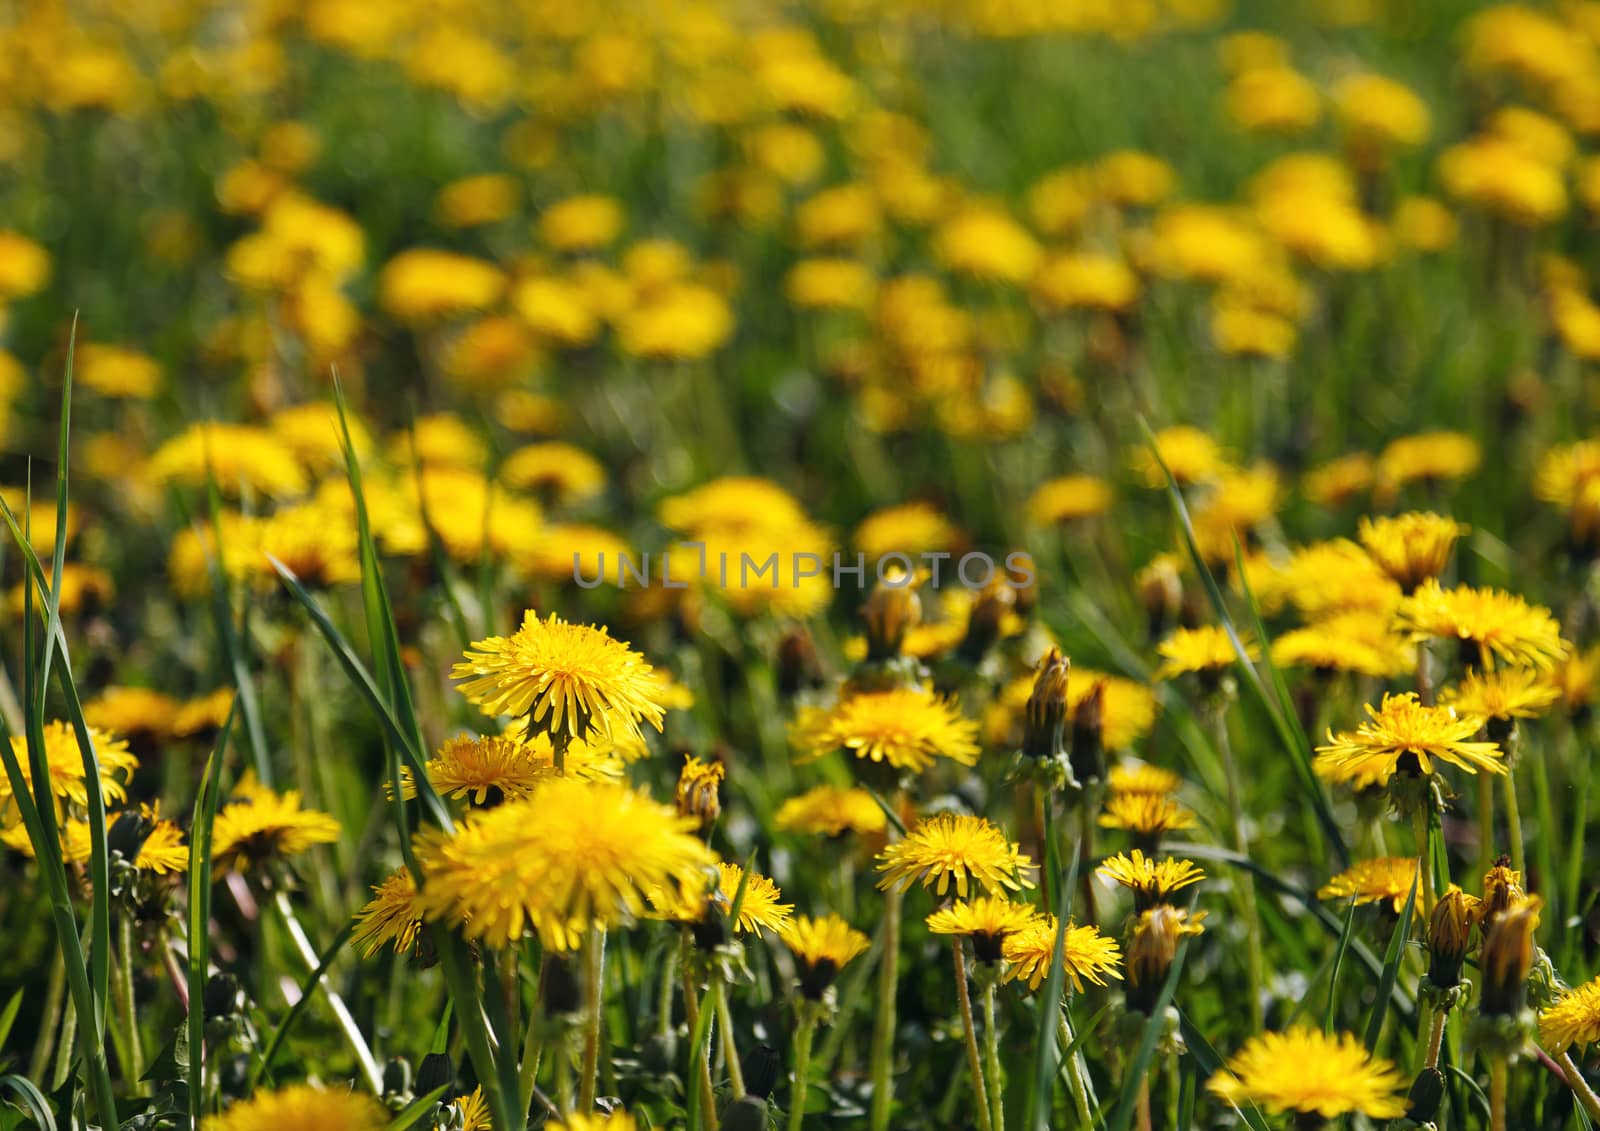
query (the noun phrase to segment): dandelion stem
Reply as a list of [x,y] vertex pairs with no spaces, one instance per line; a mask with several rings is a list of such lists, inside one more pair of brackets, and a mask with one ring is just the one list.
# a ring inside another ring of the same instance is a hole
[[994,1131],[975,1028],[973,1012],[970,998],[963,944],[959,935],[952,939],[952,949],[955,981],[966,1047],[969,1071],[971,1075],[980,1131]]
[[132,923],[130,915],[125,913],[118,916],[118,962],[116,990],[125,1035],[124,1051],[128,1059],[124,1067],[124,1078],[132,1094],[141,1094],[143,1090],[144,1061],[134,998],[133,956],[134,952]]
[[1559,1062],[1568,1085],[1572,1091],[1576,1100],[1593,1121],[1600,1121],[1600,1099],[1585,1079],[1568,1051],[1563,1051],[1559,1057]]
[[[557,775],[565,775],[565,757],[571,737],[565,730],[552,730],[550,734],[552,749],[552,762]],[[536,733],[530,717],[528,732],[530,736]]]
[[603,1016],[605,931],[602,926],[592,923],[587,932],[584,970],[586,1011],[579,1098],[579,1107],[582,1114],[587,1115],[593,1111],[595,1101]]
[[1422,919],[1425,924],[1430,917],[1437,901],[1433,872],[1431,865],[1431,823],[1426,806],[1417,806],[1412,813],[1413,829],[1418,855],[1418,875],[1421,881],[1422,903]]
[[747,1093],[737,1046],[734,1039],[734,1030],[725,979],[715,975],[712,985],[714,1006],[717,1012],[717,1021],[723,1033],[723,1047],[733,1100],[742,1099]]
[[[357,1023],[342,999],[324,975],[319,981],[340,1029],[355,1054],[368,1085],[375,1094],[382,1094],[383,1090],[381,1070]],[[321,959],[299,921],[284,891],[278,890],[274,895],[274,905],[283,921],[297,952],[309,971],[314,971],[320,966]]]
[[[1087,1086],[1083,1077],[1079,1051],[1075,1049],[1065,1057],[1065,1067],[1069,1086],[1080,1127],[1091,1128],[1094,1124],[1088,1098]],[[1059,1011],[1059,1023],[1058,1041],[1063,1052],[1072,1048],[1075,1038],[1067,1008],[1063,1005]]]
[[1494,847],[1494,807],[1492,778],[1487,774],[1479,773],[1478,777],[1478,811],[1479,835],[1477,872],[1480,876],[1488,872],[1492,865],[1495,856]]
[[1490,1103],[1491,1131],[1507,1131],[1507,1061],[1504,1053],[1494,1053],[1491,1057],[1490,1064],[1489,1099]]
[[546,972],[548,968],[548,955],[542,953],[540,957],[539,975],[534,1007],[527,1019],[522,1053],[519,1065],[519,1110],[527,1111],[533,1098],[544,1047],[542,1011],[539,1004],[544,991]]
[[1140,1082],[1137,1097],[1137,1125],[1140,1131],[1153,1131],[1153,1122],[1151,1104],[1149,1075],[1147,1071]]
[[999,1053],[999,1033],[997,1021],[997,991],[993,976],[998,976],[998,969],[991,970],[992,976],[985,983],[984,994],[985,1053],[988,1078],[987,1083],[992,1111],[992,1124],[995,1131],[1003,1131],[1004,1126],[1002,1070]]
[[[698,1027],[699,1017],[699,997],[695,978],[694,945],[692,936],[686,928],[682,934],[682,951],[681,968],[687,1028],[691,1038]],[[705,1046],[697,1049],[691,1043],[690,1054],[692,1059],[691,1074],[697,1079],[701,1094],[701,1106],[703,1117],[709,1121],[715,1119],[715,1096],[710,1075],[709,1038]],[[688,1131],[700,1131],[696,1127]]]
[[55,1035],[58,1022],[62,1014],[65,989],[65,962],[62,949],[56,947],[46,984],[44,1007],[41,1014],[42,1023],[36,1034],[27,1072],[28,1079],[41,1080],[48,1064],[52,1039]]
[[880,965],[870,1062],[872,1087],[870,1131],[887,1131],[892,1097],[892,1081],[893,1039],[895,1027],[902,892],[896,885],[884,892],[883,947]]
[[802,1128],[808,1081],[813,1037],[816,1026],[815,1020],[808,1018],[800,1022],[796,1032],[793,1056],[793,1078],[787,1127],[789,1131],[798,1131]]
[[[1263,956],[1260,924],[1256,904],[1253,878],[1247,870],[1237,872],[1236,887],[1238,910],[1246,928],[1246,954],[1250,1015],[1253,1031],[1263,1028]],[[1228,733],[1226,695],[1217,694],[1209,712],[1215,744],[1223,765],[1230,813],[1233,848],[1242,857],[1249,857],[1249,842],[1242,805],[1238,770]]]
[[1525,858],[1520,809],[1516,787],[1516,776],[1514,770],[1508,770],[1504,780],[1508,834],[1513,869],[1525,876]]
[[1422,1068],[1437,1068],[1449,1010],[1442,1006],[1437,1006],[1430,1013],[1429,1022],[1430,1026]]

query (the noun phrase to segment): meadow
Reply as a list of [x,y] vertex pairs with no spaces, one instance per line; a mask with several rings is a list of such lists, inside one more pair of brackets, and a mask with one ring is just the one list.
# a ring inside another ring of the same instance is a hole
[[1352,1128],[1585,1129],[1600,1123],[1600,850],[1587,843],[1600,671],[1600,301],[1592,288],[1600,172],[1600,5],[1351,0],[680,0],[16,0],[0,12],[0,1131],[500,1131]]

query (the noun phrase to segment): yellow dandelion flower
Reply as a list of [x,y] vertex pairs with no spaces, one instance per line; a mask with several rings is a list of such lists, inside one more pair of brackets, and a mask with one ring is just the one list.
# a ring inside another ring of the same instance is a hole
[[1026,506],[1030,523],[1037,526],[1057,525],[1106,513],[1110,509],[1114,496],[1111,486],[1100,478],[1086,475],[1067,475],[1048,480],[1035,489]]
[[681,901],[703,891],[714,856],[692,833],[696,823],[624,785],[562,777],[543,782],[528,798],[472,814],[451,834],[431,829],[417,836],[417,858],[429,880],[420,896],[428,920],[462,921],[465,936],[497,946],[513,946],[530,927],[550,950],[573,950],[589,926],[613,926],[641,916],[646,910],[646,892],[657,888]]
[[351,938],[354,945],[361,948],[365,957],[371,958],[387,944],[392,944],[397,953],[404,954],[412,949],[422,928],[424,915],[413,877],[407,868],[401,867],[372,888],[373,896],[355,915],[355,924]]
[[373,1097],[353,1092],[320,1089],[307,1085],[291,1085],[275,1092],[258,1091],[249,1099],[236,1102],[222,1114],[209,1116],[202,1120],[201,1131],[282,1131],[286,1127],[308,1131],[382,1131],[391,1121],[390,1116]]
[[[1106,979],[1121,979],[1122,954],[1116,940],[1103,935],[1092,925],[1076,926],[1069,919],[1063,934],[1063,972],[1075,992],[1083,992],[1085,980],[1102,987],[1107,984]],[[1032,922],[1008,935],[1002,947],[1002,955],[1007,964],[1005,981],[1026,980],[1030,991],[1036,991],[1048,975],[1054,960],[1058,933],[1058,921],[1054,915],[1038,915]]]
[[1561,689],[1551,682],[1547,674],[1527,668],[1509,667],[1487,672],[1471,669],[1459,684],[1442,689],[1439,696],[1440,704],[1453,707],[1464,715],[1474,715],[1497,720],[1525,719],[1538,717],[1561,699]]
[[1331,781],[1382,784],[1403,765],[1406,769],[1423,774],[1433,773],[1435,760],[1446,762],[1473,774],[1482,771],[1497,774],[1506,773],[1502,752],[1494,742],[1469,741],[1484,724],[1480,716],[1459,716],[1452,708],[1423,706],[1415,693],[1386,694],[1379,708],[1365,705],[1370,719],[1361,723],[1355,732],[1328,733],[1328,744],[1318,747],[1314,767],[1319,775]]
[[930,933],[971,938],[977,961],[991,964],[1001,960],[1003,943],[1009,936],[1033,923],[1040,915],[1032,905],[1015,903],[1003,897],[984,896],[971,900],[960,900],[927,916],[926,924]]
[[173,717],[179,708],[178,702],[166,694],[142,687],[112,686],[83,705],[85,720],[92,727],[104,732],[126,736],[131,740],[160,740],[169,735]]
[[470,1093],[456,1098],[450,1106],[454,1107],[459,1114],[459,1131],[491,1131],[492,1125],[490,1107],[480,1085]]
[[924,772],[941,756],[969,766],[978,762],[977,721],[962,718],[957,703],[915,688],[898,688],[885,691],[864,692],[849,696],[830,709],[802,708],[789,734],[802,762],[818,759],[836,750],[845,750],[862,759],[910,773]]
[[1108,778],[1108,785],[1111,793],[1166,795],[1175,794],[1184,782],[1181,776],[1169,770],[1136,760],[1129,759],[1111,768]]
[[873,562],[890,553],[910,555],[951,550],[961,537],[960,531],[935,507],[927,502],[915,501],[878,510],[870,514],[856,527],[853,537],[854,545]]
[[[474,806],[492,807],[507,800],[527,798],[544,779],[556,775],[551,752],[506,736],[472,736],[450,737],[424,766],[429,781],[442,796],[466,800]],[[416,797],[416,784],[409,767],[401,767],[402,793],[407,800]],[[610,776],[580,773],[570,750],[567,771],[577,776]]]
[[1400,488],[1411,482],[1440,483],[1465,478],[1477,470],[1481,459],[1481,451],[1476,441],[1464,434],[1452,432],[1433,432],[1397,438],[1386,446],[1378,458],[1377,479],[1380,495],[1390,499]]
[[697,535],[709,529],[730,530],[755,526],[791,526],[803,521],[806,516],[798,501],[786,490],[770,480],[754,477],[724,477],[709,482],[685,494],[666,498],[658,507],[657,514],[662,524],[676,531]]
[[958,896],[965,899],[971,882],[990,890],[1032,888],[1032,860],[1004,836],[1001,830],[985,818],[965,815],[940,814],[916,824],[903,839],[884,848],[878,855],[878,870],[885,873],[878,886],[884,889],[897,887],[903,891],[918,882],[943,897],[953,882]]
[[1596,684],[1596,677],[1600,672],[1600,647],[1595,647],[1581,652],[1574,650],[1563,660],[1557,663],[1548,675],[1552,685],[1557,688],[1559,700],[1567,714],[1580,718],[1591,710]]
[[1586,1047],[1600,1039],[1600,976],[1568,991],[1539,1014],[1540,1037],[1544,1045],[1553,1052],[1560,1052],[1575,1044]]
[[1478,910],[1478,921],[1486,933],[1493,922],[1510,908],[1527,897],[1521,872],[1510,867],[1509,857],[1501,856],[1485,874],[1482,883],[1483,894]]
[[1148,487],[1163,488],[1168,482],[1160,464],[1164,465],[1181,487],[1216,479],[1228,466],[1227,457],[1216,441],[1200,429],[1185,425],[1164,428],[1155,434],[1155,455],[1142,445],[1132,448],[1130,460],[1134,470]]
[[1358,530],[1359,540],[1376,563],[1409,594],[1424,581],[1443,574],[1456,540],[1471,529],[1451,518],[1428,512],[1409,512],[1401,515],[1361,519]]
[[871,944],[869,938],[835,914],[819,918],[798,916],[788,921],[779,932],[780,937],[801,964],[800,985],[805,997],[815,1000],[819,998],[846,964],[868,950]]
[[1194,827],[1196,821],[1194,813],[1174,799],[1156,794],[1142,793],[1112,793],[1105,801],[1105,810],[1098,818],[1099,826],[1107,828],[1122,829],[1141,837],[1158,838],[1165,833]]
[[213,828],[213,851],[214,873],[219,876],[231,870],[242,872],[276,858],[280,859],[301,854],[318,844],[331,843],[339,839],[339,822],[327,813],[302,808],[299,791],[289,790],[280,794],[257,783],[252,774],[235,786],[235,798],[218,811]]
[[1302,485],[1306,497],[1320,506],[1331,508],[1342,506],[1358,494],[1372,486],[1376,473],[1376,461],[1367,453],[1357,452],[1335,458],[1308,471],[1303,478]]
[[1359,861],[1349,868],[1333,877],[1317,891],[1318,899],[1354,899],[1358,905],[1388,900],[1396,914],[1401,911],[1416,881],[1417,857],[1385,857]]
[[[1219,626],[1207,625],[1195,629],[1179,628],[1157,646],[1157,651],[1164,661],[1154,674],[1157,680],[1170,680],[1186,673],[1214,675],[1233,666],[1237,661],[1237,655],[1227,630]],[[1244,640],[1245,654],[1253,662],[1260,658],[1259,649],[1250,640]]]
[[606,629],[563,622],[553,613],[543,622],[529,609],[519,630],[509,638],[494,636],[475,643],[453,669],[452,678],[462,681],[459,690],[488,715],[526,715],[532,728],[583,740],[596,732],[607,737],[640,735],[639,721],[644,720],[660,731],[664,710],[652,697],[651,668],[641,655],[609,635]]
[[1108,881],[1122,885],[1134,893],[1136,910],[1142,911],[1156,904],[1168,902],[1171,894],[1204,879],[1204,871],[1192,861],[1168,857],[1160,860],[1146,856],[1140,849],[1135,848],[1129,854],[1118,854],[1108,858],[1097,868],[1097,874]]
[[1477,645],[1479,667],[1493,668],[1497,659],[1546,671],[1568,653],[1568,645],[1560,638],[1560,626],[1548,609],[1530,604],[1518,596],[1504,591],[1460,585],[1446,591],[1436,580],[1428,580],[1402,602],[1397,613],[1400,625],[1419,639],[1430,637],[1451,638]]
[[1330,1035],[1306,1026],[1297,1026],[1286,1032],[1266,1032],[1250,1039],[1206,1085],[1211,1092],[1233,1105],[1253,1102],[1273,1114],[1293,1112],[1319,1116],[1328,1121],[1357,1111],[1377,1120],[1398,1118],[1406,1111],[1406,1079],[1390,1061],[1375,1057],[1351,1034]]
[[545,1124],[545,1131],[638,1131],[638,1125],[631,1113],[619,1112],[588,1115],[576,1112],[563,1117],[561,1121]]
[[779,807],[774,820],[778,830],[828,836],[840,836],[851,832],[862,835],[879,835],[887,828],[887,818],[881,807],[867,790],[853,788],[847,789],[824,785],[787,800]]
[[499,478],[508,486],[524,490],[546,492],[560,502],[571,504],[593,497],[603,489],[607,480],[606,468],[596,458],[577,446],[562,442],[553,441],[526,446],[511,453],[500,467]]
[[1271,649],[1273,663],[1280,667],[1309,667],[1324,672],[1342,671],[1388,679],[1414,670],[1417,650],[1409,639],[1393,631],[1389,615],[1361,609],[1352,609],[1321,618],[1306,626],[1288,631],[1274,638]]
[[684,922],[692,922],[705,918],[710,901],[727,912],[731,910],[741,882],[745,885],[738,920],[733,924],[735,933],[760,933],[769,930],[781,933],[793,912],[793,905],[783,903],[781,890],[769,877],[752,872],[746,882],[744,869],[738,865],[719,861],[717,885],[712,889],[674,895],[670,890],[656,890],[649,894],[666,918]]
[[173,717],[172,726],[173,735],[181,737],[191,737],[207,735],[219,731],[225,723],[233,707],[234,689],[230,687],[223,687],[181,704]]
[[[89,788],[82,754],[73,725],[63,721],[51,721],[43,728],[43,744],[51,794],[57,799],[59,812],[68,804],[81,808],[87,805]],[[100,777],[98,790],[104,803],[111,804],[126,800],[126,783],[140,764],[125,740],[90,726],[88,735],[98,760]],[[25,737],[16,734],[9,740],[23,780],[32,789],[32,766]],[[8,808],[13,795],[9,775],[0,775],[0,809]]]
[[704,827],[715,821],[721,810],[720,790],[726,771],[724,763],[717,761],[704,762],[692,755],[686,755],[684,765],[680,773],[675,792],[675,801],[678,812],[685,817],[692,817]]
[[211,476],[225,495],[236,496],[245,488],[271,499],[291,498],[304,493],[307,483],[304,467],[294,451],[270,432],[260,428],[214,422],[196,424],[164,444],[152,455],[145,472],[156,483],[174,482],[204,488]]

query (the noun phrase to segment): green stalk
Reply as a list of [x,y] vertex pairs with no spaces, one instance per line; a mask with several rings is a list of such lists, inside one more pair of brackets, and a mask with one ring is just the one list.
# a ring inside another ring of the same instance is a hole
[[1520,809],[1515,781],[1516,776],[1514,769],[1508,769],[1504,782],[1506,801],[1506,812],[1512,868],[1525,876],[1525,856]]
[[871,1131],[887,1131],[892,1097],[893,1040],[896,1020],[896,999],[898,980],[898,957],[903,893],[897,885],[885,891],[883,921],[884,931],[870,1059],[872,1098],[869,1127]]
[[28,1064],[27,1077],[37,1081],[42,1078],[48,1064],[51,1047],[63,1009],[63,997],[65,990],[65,967],[62,953],[58,948],[53,957],[46,985],[44,1007],[41,1015],[43,1023],[36,1035]]
[[605,932],[602,926],[591,924],[587,933],[584,971],[586,1012],[579,1103],[582,1114],[587,1115],[593,1111],[596,1092],[603,1017]]
[[[1246,957],[1250,1014],[1252,1031],[1259,1031],[1264,1025],[1262,998],[1264,964],[1260,923],[1256,905],[1253,878],[1248,871],[1239,871],[1236,876],[1237,910],[1246,927]],[[1219,692],[1209,712],[1215,742],[1224,768],[1230,814],[1233,848],[1242,857],[1249,857],[1249,839],[1245,829],[1239,775],[1227,729],[1227,699]]]
[[[985,1053],[988,1078],[987,1082],[992,1110],[991,1121],[994,1131],[1004,1131],[1002,1070],[999,1054],[999,1034],[997,1020],[997,989],[992,975],[984,986]],[[998,976],[998,969],[991,973]]]
[[1493,785],[1492,778],[1486,773],[1478,773],[1478,836],[1479,842],[1477,862],[1477,873],[1480,878],[1489,871],[1495,858],[1494,847],[1494,818]]
[[139,1094],[144,1090],[141,1081],[144,1074],[144,1062],[141,1039],[137,1021],[134,994],[133,960],[134,952],[131,916],[125,912],[118,917],[118,956],[116,989],[124,1034],[124,1050],[128,1059],[124,1067],[124,1081],[131,1094]]
[[796,1033],[793,1057],[793,1081],[787,1126],[789,1131],[801,1131],[806,1098],[813,1037],[816,1026],[815,1020],[808,1017],[800,1022]]
[[976,1035],[962,940],[959,935],[951,938],[955,981],[962,1022],[969,1072],[971,1077],[980,1131],[994,1131],[980,1053]]
[[1425,1047],[1423,1068],[1437,1068],[1438,1066],[1448,1013],[1446,1008],[1438,1007],[1432,1010],[1429,1034]]
[[1570,1051],[1563,1051],[1558,1058],[1566,1080],[1578,1103],[1594,1122],[1600,1122],[1600,1099],[1589,1085],[1570,1055]]
[[[1425,807],[1417,806],[1412,814],[1414,836],[1417,846],[1419,875],[1421,882],[1423,901],[1422,919],[1425,924],[1430,918],[1437,900],[1431,860],[1430,825],[1429,814]],[[1487,782],[1487,775],[1480,775],[1480,782]]]
[[[687,1027],[692,1039],[699,1026],[700,1005],[695,976],[694,945],[691,933],[685,928],[682,933],[682,951],[681,970]],[[690,1072],[697,1082],[701,1095],[700,1106],[706,1120],[715,1120],[715,1099],[707,1048],[697,1048],[691,1038],[690,1047]],[[701,1131],[692,1126],[688,1131]]]
[[712,982],[713,1003],[717,1014],[717,1022],[723,1033],[723,1047],[733,1100],[742,1099],[747,1092],[734,1034],[734,1030],[725,979],[714,975]]
[[538,988],[536,992],[534,1008],[527,1020],[518,1075],[518,1095],[521,1111],[527,1111],[532,1101],[543,1051],[543,1021],[540,1003],[543,991],[548,961],[548,955],[541,952]]
[[[1083,1075],[1079,1050],[1073,1049],[1066,1059],[1065,1065],[1069,1087],[1078,1119],[1079,1126],[1086,1129],[1094,1127],[1094,1123],[1089,1102],[1086,1082]],[[1071,1049],[1075,1039],[1067,1009],[1064,1005],[1059,1008],[1059,1025],[1058,1042],[1063,1050]]]
[[1491,1053],[1489,1095],[1491,1119],[1491,1131],[1507,1131],[1507,1083],[1508,1069],[1506,1056],[1501,1052]]

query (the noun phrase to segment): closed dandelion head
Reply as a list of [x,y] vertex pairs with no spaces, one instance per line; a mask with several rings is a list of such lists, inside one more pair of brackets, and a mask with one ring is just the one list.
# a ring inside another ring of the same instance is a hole
[[352,936],[352,943],[361,949],[365,957],[372,958],[386,945],[392,945],[396,953],[403,954],[411,951],[422,928],[424,913],[412,875],[408,869],[400,868],[372,888],[373,896],[356,914]]
[[1065,978],[1075,992],[1083,992],[1085,980],[1099,986],[1107,985],[1107,979],[1121,979],[1122,953],[1115,939],[1105,936],[1093,925],[1075,925],[1069,920],[1063,933],[1058,928],[1059,921],[1054,915],[1040,915],[1006,937],[1001,951],[1007,964],[1005,981],[1021,980],[1026,982],[1030,991],[1036,991],[1048,976],[1052,965],[1059,934],[1062,942],[1062,966]]
[[953,884],[957,895],[964,899],[973,883],[991,892],[1033,887],[1031,859],[1005,837],[1001,830],[985,818],[965,815],[939,814],[915,825],[903,839],[886,847],[878,856],[878,870],[884,873],[878,887],[905,890],[917,882],[943,897]]
[[201,1123],[201,1131],[281,1131],[285,1128],[298,1128],[319,1131],[336,1128],[340,1131],[381,1131],[389,1125],[391,1117],[373,1097],[354,1092],[319,1088],[299,1083],[274,1092],[258,1091],[250,1099],[238,1101],[221,1114],[206,1117]]
[[831,708],[803,708],[789,732],[802,762],[815,760],[840,749],[863,761],[882,764],[902,773],[915,774],[925,771],[941,756],[965,765],[975,764],[981,751],[976,739],[978,724],[962,717],[957,703],[917,688],[899,688],[882,691],[868,691],[850,695]]
[[1053,759],[1065,754],[1065,728],[1068,718],[1070,662],[1058,649],[1052,648],[1040,661],[1024,711],[1023,756],[1033,759]]
[[923,614],[922,602],[918,592],[921,577],[894,563],[884,570],[862,610],[862,616],[866,629],[868,663],[883,663],[900,657],[907,634],[921,623]]
[[868,937],[838,916],[830,915],[823,917],[798,916],[786,922],[778,934],[801,965],[800,987],[806,999],[819,1000],[845,965],[868,950],[871,944]]
[[1360,861],[1332,878],[1316,892],[1319,899],[1353,899],[1357,905],[1387,901],[1396,913],[1400,912],[1412,890],[1417,876],[1417,857],[1383,857]]
[[1410,512],[1400,515],[1361,519],[1358,529],[1359,540],[1373,560],[1407,593],[1414,591],[1423,581],[1436,578],[1443,573],[1457,539],[1471,529],[1448,517],[1428,512]]
[[1470,741],[1484,723],[1480,716],[1460,716],[1450,707],[1423,705],[1414,692],[1396,695],[1386,694],[1379,708],[1365,706],[1370,719],[1361,723],[1355,732],[1328,733],[1328,745],[1318,746],[1314,767],[1319,776],[1332,782],[1366,786],[1386,783],[1396,772],[1425,775],[1433,774],[1437,762],[1447,763],[1470,773],[1505,774],[1502,750],[1493,742]]
[[702,893],[714,856],[693,834],[696,822],[620,784],[563,777],[546,780],[528,798],[469,815],[453,834],[428,829],[417,837],[417,859],[427,879],[421,898],[427,919],[460,923],[465,936],[499,947],[514,945],[529,930],[536,931],[548,950],[573,950],[589,926],[610,927],[630,921],[646,912],[646,892],[658,888],[679,902]]
[[1107,881],[1121,885],[1133,892],[1136,912],[1142,912],[1158,904],[1168,902],[1172,894],[1205,878],[1203,870],[1191,861],[1168,857],[1160,860],[1147,856],[1142,850],[1135,848],[1129,853],[1109,857],[1097,868],[1097,874]]
[[1473,929],[1481,914],[1481,901],[1453,884],[1439,898],[1429,918],[1427,929],[1427,941],[1430,959],[1427,979],[1438,989],[1449,989],[1459,984],[1461,967],[1472,945]]
[[847,790],[823,784],[784,802],[776,812],[775,823],[778,830],[835,837],[850,833],[861,835],[881,835],[887,827],[887,816],[869,791],[853,788]]
[[1010,935],[1031,925],[1040,915],[1031,905],[1015,903],[1003,897],[984,896],[969,900],[958,900],[927,917],[926,924],[930,933],[970,938],[977,961],[990,964],[1000,961],[1004,942]]
[[714,823],[721,812],[720,791],[725,774],[725,765],[719,761],[704,762],[692,755],[687,755],[676,786],[675,802],[679,815],[694,818],[703,829]]
[[236,786],[233,799],[220,809],[214,822],[212,851],[214,871],[219,876],[229,871],[243,872],[275,860],[281,860],[304,853],[313,846],[336,841],[341,830],[338,821],[327,813],[302,808],[299,791],[290,790],[279,793],[260,785],[250,774]]
[[1431,579],[1402,601],[1396,614],[1401,627],[1418,639],[1432,638],[1455,639],[1472,649],[1467,657],[1469,665],[1492,670],[1497,661],[1547,671],[1568,653],[1569,647],[1561,638],[1559,625],[1547,608],[1531,605],[1515,594],[1493,589],[1480,589],[1462,584],[1447,590]]
[[1406,1112],[1406,1079],[1391,1061],[1374,1057],[1353,1034],[1324,1034],[1321,1030],[1301,1025],[1284,1032],[1267,1032],[1252,1038],[1206,1084],[1211,1093],[1236,1106],[1252,1102],[1272,1114],[1295,1113],[1331,1120],[1357,1112],[1377,1120],[1398,1118]]
[[1568,991],[1540,1013],[1538,1021],[1541,1041],[1550,1051],[1559,1053],[1574,1045],[1585,1047],[1600,1040],[1600,976]]
[[[1154,675],[1157,680],[1171,680],[1189,672],[1214,679],[1238,661],[1229,632],[1219,626],[1209,625],[1194,629],[1179,628],[1157,646],[1157,652],[1164,659]],[[1244,641],[1246,655],[1252,662],[1260,658],[1259,650],[1252,642]]]
[[510,637],[490,637],[470,647],[452,672],[464,695],[489,715],[528,716],[530,733],[540,731],[582,740],[598,733],[607,737],[639,736],[641,720],[660,730],[664,711],[653,695],[652,669],[642,656],[601,628],[567,623],[552,614],[542,622],[530,609],[518,631]]
[[1482,886],[1483,894],[1478,917],[1485,933],[1497,918],[1512,906],[1526,897],[1522,874],[1510,867],[1510,857],[1500,855],[1484,876]]
[[1533,936],[1538,926],[1542,901],[1537,895],[1516,899],[1493,919],[1484,921],[1484,937],[1479,961],[1482,984],[1479,1012],[1486,1016],[1505,1017],[1518,1015],[1526,1004],[1528,978],[1535,960]]
[[1140,913],[1130,932],[1127,956],[1127,1002],[1130,1009],[1149,1015],[1154,1006],[1182,939],[1203,934],[1204,911],[1191,914],[1187,909],[1158,905]]

